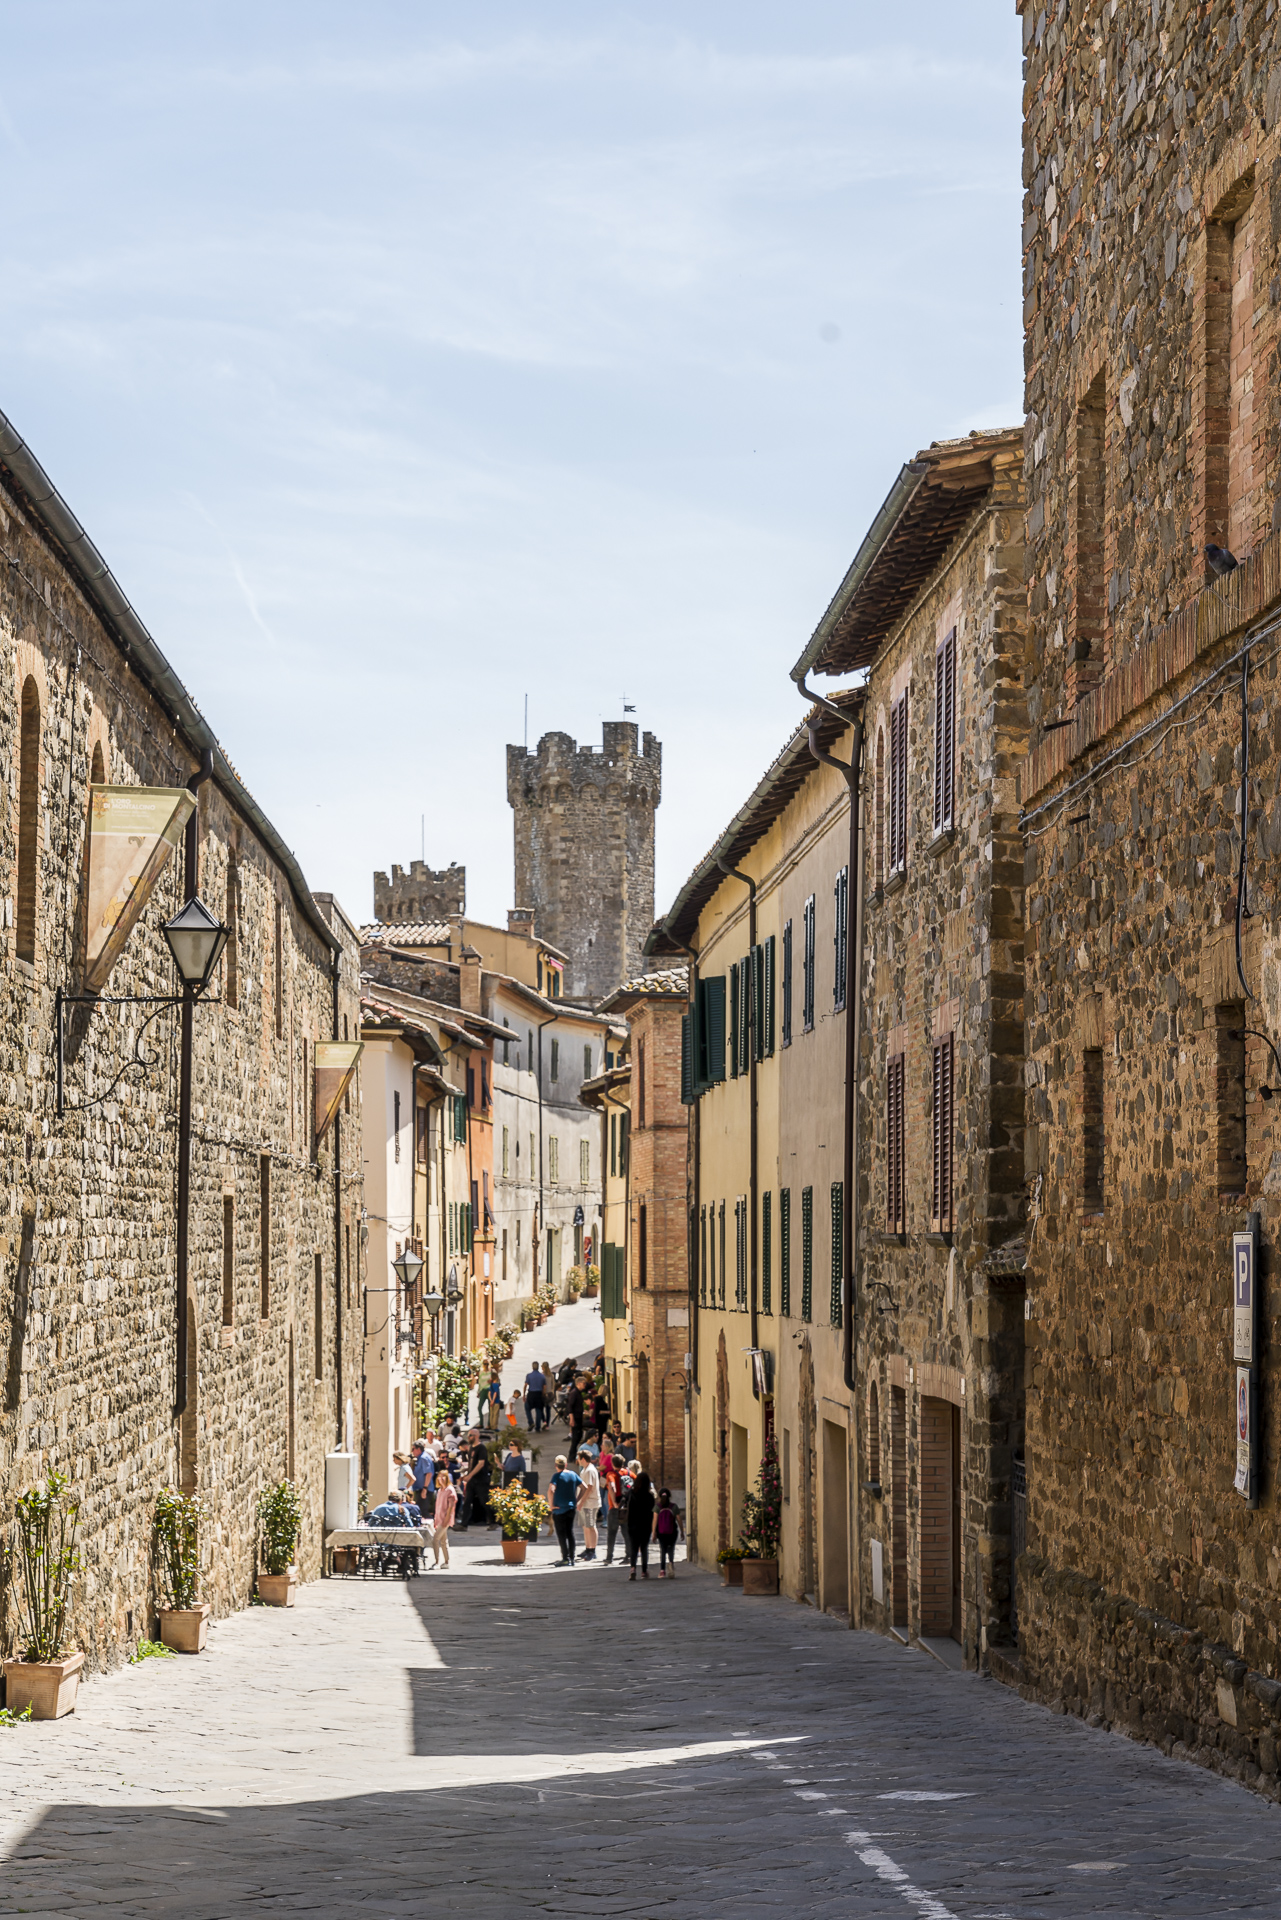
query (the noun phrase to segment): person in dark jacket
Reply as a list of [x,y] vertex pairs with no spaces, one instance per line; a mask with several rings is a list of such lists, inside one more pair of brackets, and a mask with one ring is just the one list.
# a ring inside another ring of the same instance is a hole
[[474,1519],[478,1523],[489,1523],[490,1461],[485,1446],[478,1441],[474,1446],[463,1483],[462,1512],[458,1532],[467,1530]]
[[565,1420],[570,1429],[569,1458],[576,1459],[584,1437],[585,1408],[582,1375],[577,1375],[565,1396]]
[[626,1523],[630,1572],[629,1579],[635,1581],[638,1559],[644,1579],[649,1579],[648,1552],[655,1510],[655,1498],[650,1478],[641,1468],[635,1475],[627,1504]]

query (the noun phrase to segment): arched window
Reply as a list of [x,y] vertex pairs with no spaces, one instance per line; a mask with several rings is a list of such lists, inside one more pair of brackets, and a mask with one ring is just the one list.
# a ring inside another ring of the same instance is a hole
[[881,1478],[881,1449],[879,1415],[879,1396],[877,1382],[872,1380],[869,1390],[868,1417],[868,1477],[871,1482],[879,1483]]
[[878,727],[875,768],[874,843],[874,885],[878,890],[883,886],[884,876],[884,729]]
[[35,959],[39,885],[39,778],[41,717],[39,692],[35,679],[29,675],[24,683],[21,697],[19,795],[18,882],[16,949],[18,957],[31,964]]
[[100,742],[95,742],[92,758],[90,781],[92,785],[101,785],[107,783],[102,746]]

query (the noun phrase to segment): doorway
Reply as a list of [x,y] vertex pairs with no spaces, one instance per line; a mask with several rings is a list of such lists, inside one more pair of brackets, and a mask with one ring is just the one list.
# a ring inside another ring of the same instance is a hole
[[729,1529],[731,1542],[737,1543],[743,1522],[743,1502],[748,1489],[747,1484],[748,1435],[746,1427],[737,1423],[730,1423],[730,1509]]
[[821,1605],[825,1612],[849,1613],[849,1517],[847,1432],[843,1426],[824,1418],[822,1425],[823,1440],[822,1479],[822,1558]]
[[961,1640],[960,1467],[960,1409],[946,1401],[923,1396],[921,1403],[920,1583],[921,1590],[921,1634]]
[[895,1628],[905,1632],[908,1626],[907,1555],[907,1414],[905,1389],[894,1385],[891,1389],[891,1523],[892,1529],[891,1582],[892,1623]]

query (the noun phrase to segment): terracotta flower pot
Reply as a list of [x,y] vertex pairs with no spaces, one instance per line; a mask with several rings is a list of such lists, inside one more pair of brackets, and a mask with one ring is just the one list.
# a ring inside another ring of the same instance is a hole
[[297,1583],[297,1567],[291,1567],[286,1573],[277,1575],[265,1573],[259,1574],[257,1581],[258,1595],[264,1603],[271,1606],[290,1607],[294,1606]]
[[72,1712],[75,1706],[80,1672],[86,1658],[82,1651],[75,1651],[55,1662],[43,1663],[8,1660],[4,1662],[7,1710],[20,1715],[30,1706],[33,1720],[52,1720]]
[[779,1563],[777,1558],[747,1559],[740,1563],[740,1577],[744,1595],[777,1595],[779,1591]]
[[178,1653],[195,1654],[203,1650],[206,1644],[208,1619],[210,1611],[209,1603],[201,1603],[189,1609],[158,1609],[161,1643]]
[[732,1560],[721,1563],[722,1583],[728,1586],[743,1586],[743,1570],[744,1562],[740,1560]]
[[507,1564],[518,1565],[524,1563],[526,1558],[527,1541],[523,1538],[514,1540],[505,1538],[501,1542],[503,1558]]

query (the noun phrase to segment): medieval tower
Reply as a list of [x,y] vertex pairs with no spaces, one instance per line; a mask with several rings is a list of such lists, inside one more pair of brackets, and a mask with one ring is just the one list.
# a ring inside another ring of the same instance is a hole
[[536,933],[567,956],[565,995],[594,1003],[643,970],[641,948],[654,920],[654,813],[661,796],[661,744],[647,731],[638,752],[638,727],[632,722],[605,722],[602,748],[580,747],[567,733],[545,733],[534,752],[519,746],[507,747],[507,792],[514,813],[515,905],[534,909]]
[[374,873],[374,918],[381,923],[444,923],[452,916],[465,911],[466,868],[456,863],[443,870],[432,870],[419,860],[414,860],[407,871],[393,864],[390,881],[384,872]]

